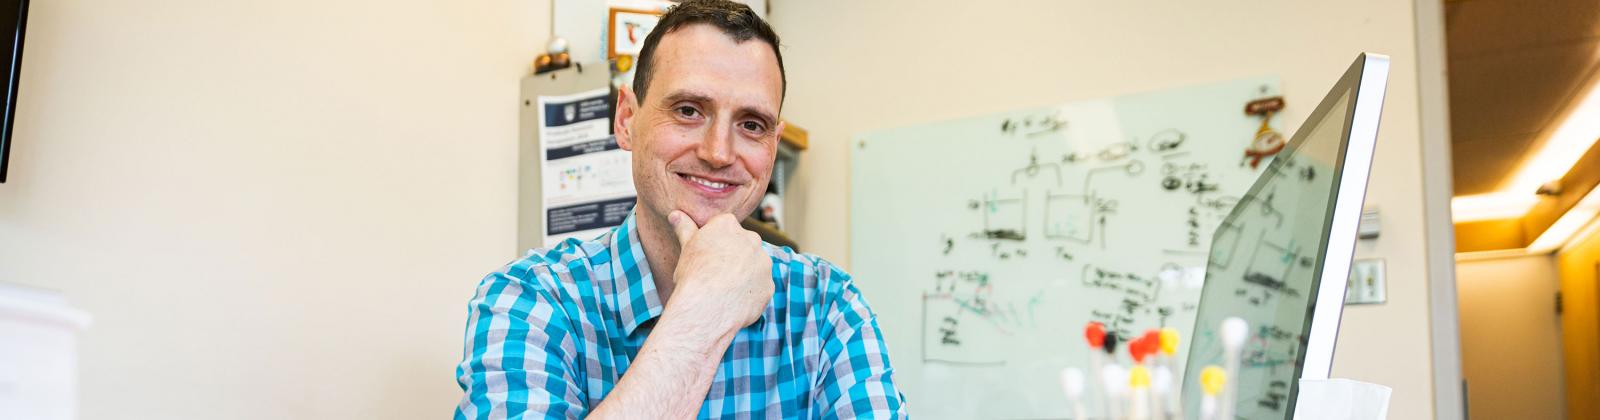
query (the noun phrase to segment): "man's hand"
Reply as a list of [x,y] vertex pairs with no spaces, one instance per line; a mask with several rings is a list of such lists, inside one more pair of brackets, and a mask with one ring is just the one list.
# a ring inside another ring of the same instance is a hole
[[615,388],[590,415],[589,419],[676,418],[693,418],[701,408],[720,361],[739,329],[755,322],[765,310],[774,293],[771,258],[763,249],[758,235],[743,229],[731,214],[716,215],[702,227],[681,211],[675,211],[667,216],[680,243],[680,252],[673,275],[675,283],[659,321],[646,340],[639,353]]
[[667,216],[681,247],[673,274],[673,286],[660,319],[640,350],[639,355],[613,391],[591,414],[590,418],[692,418],[700,409],[721,359],[740,328],[755,322],[765,310],[774,293],[771,258],[763,249],[758,235],[743,229],[731,214],[713,216],[704,226],[697,226],[691,217],[680,211],[674,211]]
[[774,290],[771,258],[762,248],[760,236],[742,228],[738,220],[730,214],[716,215],[703,226],[696,226],[692,218],[680,211],[674,211],[667,216],[680,243],[680,252],[674,274],[674,290],[668,301],[668,310],[678,309],[690,314],[690,318],[710,321],[728,333],[756,322],[771,300]]

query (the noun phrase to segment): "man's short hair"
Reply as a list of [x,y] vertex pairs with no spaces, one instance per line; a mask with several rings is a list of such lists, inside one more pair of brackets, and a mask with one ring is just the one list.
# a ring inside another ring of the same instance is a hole
[[770,45],[777,60],[782,84],[782,93],[786,96],[786,76],[779,47],[779,38],[769,25],[746,5],[727,0],[688,0],[670,8],[646,37],[637,60],[633,89],[639,101],[643,102],[651,80],[654,51],[663,36],[679,28],[701,23],[713,25],[738,43],[756,38]]

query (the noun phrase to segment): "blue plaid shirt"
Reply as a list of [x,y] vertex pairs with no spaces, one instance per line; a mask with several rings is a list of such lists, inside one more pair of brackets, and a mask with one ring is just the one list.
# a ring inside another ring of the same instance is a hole
[[[535,251],[483,279],[469,305],[463,361],[456,367],[457,379],[465,394],[456,410],[455,419],[582,418],[611,392],[637,355],[663,309],[631,214],[622,225],[592,241],[567,240],[552,249]],[[873,313],[847,274],[818,257],[764,244],[773,262],[774,297],[760,321],[739,331],[724,355],[699,413],[700,418],[906,418],[904,398],[894,384],[888,354]]]

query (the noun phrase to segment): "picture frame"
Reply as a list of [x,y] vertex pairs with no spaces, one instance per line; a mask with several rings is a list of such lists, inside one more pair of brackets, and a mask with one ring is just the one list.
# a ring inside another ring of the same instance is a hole
[[629,55],[636,56],[641,52],[645,39],[664,13],[660,11],[613,7],[609,9],[607,29],[607,58],[615,60],[619,55]]

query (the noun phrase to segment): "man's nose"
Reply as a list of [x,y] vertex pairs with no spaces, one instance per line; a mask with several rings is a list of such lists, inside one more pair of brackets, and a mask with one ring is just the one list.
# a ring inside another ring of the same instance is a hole
[[702,141],[697,150],[697,157],[706,162],[711,166],[715,168],[725,167],[734,163],[735,159],[733,148],[732,128],[725,124],[715,124]]

